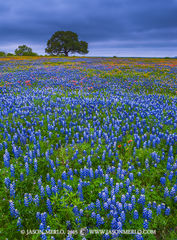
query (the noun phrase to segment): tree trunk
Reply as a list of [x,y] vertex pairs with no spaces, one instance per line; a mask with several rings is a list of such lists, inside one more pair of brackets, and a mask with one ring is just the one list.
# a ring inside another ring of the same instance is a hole
[[64,52],[66,57],[68,57],[68,51],[66,51]]

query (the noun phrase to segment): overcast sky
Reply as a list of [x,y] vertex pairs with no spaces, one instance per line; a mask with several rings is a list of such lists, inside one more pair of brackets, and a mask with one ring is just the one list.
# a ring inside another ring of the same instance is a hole
[[44,54],[44,50],[46,46],[46,42],[54,32],[62,30],[66,31],[68,30],[78,33],[80,40],[88,41],[89,47],[89,52],[88,56],[150,56],[177,56],[177,0],[15,0],[0,0],[0,51],[13,52],[21,44],[25,44],[31,47],[36,52],[40,54]]

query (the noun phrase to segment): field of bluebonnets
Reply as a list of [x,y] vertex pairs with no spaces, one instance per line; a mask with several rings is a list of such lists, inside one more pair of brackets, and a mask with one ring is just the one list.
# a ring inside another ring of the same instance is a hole
[[[177,196],[177,60],[173,59],[123,58],[54,58],[46,57],[28,58],[12,57],[0,59],[0,208],[0,239],[16,240],[23,239],[57,239],[76,240],[123,239],[173,240],[177,239],[177,212],[176,208]],[[128,234],[128,230],[134,229],[134,233]]]

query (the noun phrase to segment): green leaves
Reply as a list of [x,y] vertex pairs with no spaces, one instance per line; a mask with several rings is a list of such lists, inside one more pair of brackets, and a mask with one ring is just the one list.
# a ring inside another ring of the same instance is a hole
[[18,46],[19,47],[15,50],[15,54],[18,56],[37,56],[37,54],[32,52],[32,48],[29,47],[25,45],[22,45]]
[[82,54],[87,54],[88,52],[88,43],[84,41],[80,41],[78,40],[78,36],[76,33],[69,31],[56,31],[48,41],[47,43],[47,47],[45,50],[45,52],[51,55],[58,55],[63,54],[67,57],[69,52],[74,53],[76,52]]

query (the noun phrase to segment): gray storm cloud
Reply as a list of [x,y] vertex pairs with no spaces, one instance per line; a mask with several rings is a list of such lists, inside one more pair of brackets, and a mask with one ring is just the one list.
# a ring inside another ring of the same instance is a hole
[[151,0],[147,1],[143,0],[89,0],[91,1],[79,0],[75,1],[71,0],[33,0],[29,1],[25,0],[8,0],[0,3],[0,50],[12,51],[13,47],[23,43],[32,46],[38,53],[44,53],[44,49],[47,41],[55,31],[64,30],[70,30],[78,33],[79,37],[89,43],[90,56],[99,54],[107,56],[110,48],[110,55],[120,54],[123,50],[127,55],[129,50],[131,55],[148,56],[147,52],[151,52],[155,55],[168,55],[173,56],[177,55],[177,0]]

